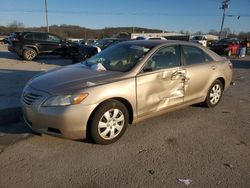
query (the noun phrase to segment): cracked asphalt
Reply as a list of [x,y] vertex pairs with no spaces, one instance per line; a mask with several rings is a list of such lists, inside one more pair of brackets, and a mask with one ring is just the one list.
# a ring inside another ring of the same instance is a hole
[[[234,66],[234,77],[235,85],[230,87],[224,94],[220,104],[215,108],[210,109],[197,106],[192,106],[151,119],[135,125],[130,125],[121,139],[114,144],[103,146],[82,141],[74,141],[43,135],[34,134],[22,121],[4,126],[0,126],[0,187],[85,187],[89,188],[114,187],[186,187],[179,179],[188,179],[192,180],[190,187],[239,187],[244,188],[250,187],[250,85],[250,56],[240,59],[232,59]],[[9,61],[20,61],[13,59]]]

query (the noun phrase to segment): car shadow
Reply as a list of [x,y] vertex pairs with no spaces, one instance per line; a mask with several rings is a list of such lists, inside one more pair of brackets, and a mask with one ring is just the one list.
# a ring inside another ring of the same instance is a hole
[[72,64],[72,60],[70,59],[60,57],[62,56],[54,55],[42,55],[40,56],[39,56],[35,59],[32,61],[37,62],[43,64],[49,64],[53,65],[66,66]]
[[[70,59],[60,57],[62,56],[56,55],[39,55],[32,61],[30,62],[36,62],[41,64],[45,64],[56,65],[64,66],[72,64],[72,60]],[[24,60],[14,53],[7,51],[0,51],[0,58],[11,60],[16,60],[17,62],[15,63],[28,63],[29,61]],[[4,60],[1,61],[4,62]]]
[[13,53],[6,51],[0,51],[0,58],[3,58],[15,60],[22,60],[19,56],[14,53]]
[[13,134],[23,134],[27,133],[32,134],[38,134],[36,133],[30,128],[26,125],[24,121],[19,121],[21,122],[6,125],[4,126],[0,126],[0,133]]

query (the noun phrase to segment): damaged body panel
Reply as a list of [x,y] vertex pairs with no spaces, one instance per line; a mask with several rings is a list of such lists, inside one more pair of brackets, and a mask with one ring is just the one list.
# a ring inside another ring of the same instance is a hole
[[165,108],[183,103],[184,97],[184,81],[183,76],[179,74],[179,72],[183,73],[183,69],[182,72],[178,67],[169,70],[159,71],[155,73],[148,73],[140,75],[136,78],[137,88],[137,100],[138,116],[142,116],[146,114],[159,111]]

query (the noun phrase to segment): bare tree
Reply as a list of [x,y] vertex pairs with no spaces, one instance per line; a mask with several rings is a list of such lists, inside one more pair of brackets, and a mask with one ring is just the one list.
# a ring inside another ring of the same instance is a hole
[[203,35],[203,32],[199,31],[198,31],[193,34],[197,35]]
[[208,33],[208,34],[215,35],[219,35],[219,31],[218,31],[214,29],[210,29]]
[[15,20],[14,21],[8,24],[7,25],[8,30],[7,33],[11,33],[17,31],[23,30],[24,28],[24,24],[21,22],[19,22]]
[[23,28],[24,28],[24,24],[21,22],[19,22],[15,20],[11,22],[12,23],[7,24],[7,27],[16,29]]

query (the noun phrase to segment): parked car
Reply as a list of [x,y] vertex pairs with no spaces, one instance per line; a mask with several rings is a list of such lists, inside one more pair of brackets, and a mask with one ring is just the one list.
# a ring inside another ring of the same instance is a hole
[[105,38],[101,39],[97,41],[92,45],[96,47],[97,47],[101,50],[103,50],[112,45],[116,44],[120,42],[126,41],[129,39],[119,38]]
[[22,58],[26,60],[32,60],[38,56],[38,55],[45,54],[49,54],[65,56],[67,47],[66,43],[58,36],[50,33],[38,32],[18,32],[10,36],[9,41],[8,50],[19,55]]
[[76,53],[72,54],[72,62],[75,63],[86,60],[87,59],[105,49],[110,46],[111,46],[120,42],[127,41],[127,39],[115,38],[104,38],[97,41],[92,45],[84,45],[86,44],[79,45],[77,51],[76,49]]
[[92,45],[98,40],[94,39],[89,39],[86,41],[86,45]]
[[0,34],[0,44],[3,43],[3,44],[7,44],[8,42],[8,38],[5,36],[1,36]]
[[162,37],[151,37],[143,36],[139,36],[134,39],[136,40],[168,40],[166,38]]
[[205,47],[207,47],[212,46],[210,45],[216,41],[218,41],[218,36],[214,35],[195,35],[191,37],[190,41],[193,42],[197,43]]
[[220,55],[225,55],[229,56],[233,55],[237,55],[238,51],[240,47],[240,44],[238,40],[236,39],[225,38],[220,40],[216,43],[210,47],[210,49]]
[[136,123],[145,119],[174,110],[186,106],[198,103],[202,103],[209,107],[214,107],[219,103],[222,96],[222,92],[230,85],[232,77],[232,63],[228,60],[201,46],[193,43],[177,41],[144,40],[138,41],[133,41],[123,42],[106,49],[83,62],[47,72],[32,79],[28,82],[23,90],[21,100],[24,118],[27,124],[34,130],[40,132],[76,140],[85,138],[89,136],[95,143],[104,144],[109,144],[118,140],[124,133],[128,124]]
[[87,45],[81,44],[83,45],[79,45],[75,50],[74,53],[71,53],[72,61],[72,63],[77,63],[85,60],[96,54],[101,51],[100,49],[94,46]]

